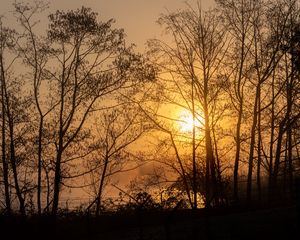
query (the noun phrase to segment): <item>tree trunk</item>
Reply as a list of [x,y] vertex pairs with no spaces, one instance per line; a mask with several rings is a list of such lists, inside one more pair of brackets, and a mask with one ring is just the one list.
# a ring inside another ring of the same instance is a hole
[[258,200],[261,201],[261,139],[262,141],[261,136],[261,92],[259,88],[258,99],[258,124],[257,122],[258,130],[258,134],[257,159],[257,177],[256,175],[257,181],[257,190]]
[[271,186],[270,186],[271,194],[272,196],[275,192],[276,187],[277,189],[277,179],[279,171],[279,167],[281,154],[282,145],[283,135],[285,131],[284,129],[285,123],[286,122],[284,118],[280,123],[279,126],[279,131],[277,139],[276,151],[275,155],[273,172],[272,177]]
[[247,201],[250,202],[252,197],[252,179],[253,169],[254,153],[256,132],[257,120],[258,110],[257,112],[258,98],[258,94],[260,86],[260,84],[258,84],[256,88],[255,101],[253,111],[253,117],[251,131],[250,142],[250,146],[249,159],[248,166],[247,185]]
[[193,119],[192,138],[192,161],[193,167],[192,172],[193,170],[193,201],[194,199],[193,209],[197,209],[197,174],[196,155],[196,143],[195,139],[196,135],[195,128],[196,128],[195,123],[195,111],[194,92],[194,77],[192,80],[192,113]]
[[292,138],[292,117],[293,95],[294,75],[295,69],[294,62],[292,59],[292,65],[290,81],[287,81],[287,148],[288,150],[287,155],[287,159],[288,169],[287,167],[288,175],[288,187],[290,191],[292,190],[293,174],[293,166],[292,159],[293,161],[292,152],[293,147]]
[[269,167],[268,172],[269,176],[268,177],[268,181],[269,201],[271,200],[270,196],[271,192],[272,181],[273,169],[273,150],[274,140],[275,122],[275,77],[273,74],[272,81],[272,91],[271,110],[271,128],[270,139],[269,158]]
[[[66,132],[66,129],[64,129],[64,124],[65,124],[64,120],[65,102],[65,97],[66,83],[67,85],[65,73],[66,74],[65,60],[64,60],[62,64],[62,72],[60,90],[60,106],[59,119],[58,140],[58,148],[56,152],[55,172],[54,183],[53,201],[52,208],[52,216],[56,216],[58,211],[59,199],[60,192],[61,176],[61,166],[62,156],[64,149],[64,136]],[[65,54],[64,57],[65,58]]]
[[25,205],[24,200],[22,196],[21,190],[19,186],[16,157],[15,153],[14,132],[14,121],[9,108],[10,103],[9,98],[7,91],[5,78],[4,73],[2,58],[1,57],[1,62],[2,82],[2,90],[3,90],[6,107],[5,111],[7,117],[9,130],[10,146],[10,161],[12,168],[15,187],[16,193],[19,203],[20,214],[21,213],[24,217],[26,214],[25,209]]
[[239,106],[238,119],[236,127],[236,150],[235,154],[234,171],[234,185],[233,183],[234,199],[236,201],[238,201],[238,174],[240,157],[241,143],[241,132],[240,134],[241,129],[241,125],[243,110],[243,104],[240,102]]
[[40,118],[39,128],[38,145],[38,176],[37,193],[37,201],[38,211],[38,215],[41,215],[41,181],[42,163],[42,141],[43,121],[43,117]]
[[100,214],[100,210],[102,197],[104,182],[107,169],[109,160],[107,156],[106,155],[105,160],[104,167],[102,173],[99,185],[98,194],[96,204],[96,216],[99,216]]
[[59,199],[60,192],[61,176],[61,166],[62,154],[61,145],[58,150],[55,165],[55,169],[54,186],[53,198],[52,209],[52,216],[56,216],[58,211]]
[[2,159],[3,175],[4,189],[6,210],[8,214],[11,214],[11,205],[9,189],[8,167],[8,165],[6,157],[6,120],[5,122],[6,116],[5,104],[4,85],[5,87],[4,80],[5,76],[4,75],[3,63],[2,59],[2,55],[0,56],[1,66],[1,96],[2,116],[2,127],[1,131],[2,135]]
[[245,52],[245,41],[246,35],[244,27],[244,12],[243,10],[242,17],[242,26],[241,47],[241,57],[240,55],[241,60],[239,68],[236,91],[236,97],[238,101],[238,105],[239,107],[238,112],[238,116],[236,128],[236,148],[235,157],[233,178],[234,180],[233,186],[234,196],[233,196],[235,201],[237,202],[238,200],[238,174],[240,157],[241,145],[241,126],[243,114],[243,90],[241,84],[242,86],[242,77],[244,69],[244,63],[246,55]]
[[216,175],[215,162],[211,137],[209,122],[208,109],[206,104],[204,104],[204,109],[205,129],[205,140],[206,160],[206,207],[210,207],[211,201],[213,200],[217,200],[217,182]]
[[24,198],[23,198],[19,184],[18,174],[17,169],[17,165],[15,152],[14,135],[14,125],[13,120],[10,115],[9,110],[8,112],[9,126],[10,144],[10,158],[13,174],[15,187],[16,193],[19,202],[19,206],[20,212],[24,217],[26,214],[25,209],[25,205]]

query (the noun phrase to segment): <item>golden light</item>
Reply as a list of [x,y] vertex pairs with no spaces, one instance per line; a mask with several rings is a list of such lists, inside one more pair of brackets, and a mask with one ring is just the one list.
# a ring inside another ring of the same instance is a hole
[[184,110],[179,113],[179,119],[178,123],[179,127],[179,130],[184,133],[192,133],[193,129],[193,126],[195,126],[197,131],[202,127],[203,123],[203,119],[198,114],[196,117],[194,122],[193,117],[193,116],[191,112],[186,110]]

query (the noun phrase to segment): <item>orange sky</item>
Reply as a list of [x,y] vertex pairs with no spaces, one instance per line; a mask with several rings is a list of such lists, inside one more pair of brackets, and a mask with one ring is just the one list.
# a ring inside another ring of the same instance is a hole
[[[144,51],[144,44],[148,38],[160,37],[161,30],[156,23],[156,21],[161,13],[166,13],[167,10],[172,11],[185,7],[185,1],[193,5],[195,4],[196,0],[117,0],[49,0],[50,4],[50,12],[53,12],[58,9],[74,9],[79,8],[83,5],[87,7],[91,7],[93,11],[98,12],[101,20],[106,20],[112,18],[116,20],[115,26],[124,28],[130,43],[135,43],[140,51]],[[12,3],[16,0],[0,0],[0,15],[4,15],[7,19],[8,22],[13,22],[9,16],[9,11],[13,10]],[[203,8],[207,8],[213,4],[214,0],[202,0],[201,3]],[[24,0],[24,2],[33,2],[33,0]]]
[[[57,10],[65,10],[81,8],[83,5],[90,8],[99,14],[99,19],[105,21],[111,18],[116,19],[115,27],[119,27],[124,28],[129,43],[134,43],[137,45],[137,49],[142,52],[144,49],[144,45],[147,40],[155,37],[160,38],[163,30],[158,25],[156,21],[162,13],[172,12],[177,9],[181,9],[186,7],[185,0],[49,0],[50,4],[50,9],[45,12],[40,18],[39,30],[44,34],[44,29],[47,25],[47,15],[56,11]],[[0,15],[5,15],[3,21],[10,27],[14,28],[16,23],[15,19],[13,19],[11,12],[14,9],[12,5],[15,0],[0,0]],[[121,187],[122,187],[121,183],[128,184],[128,172],[118,176]],[[202,0],[202,7],[206,9],[213,4],[213,0]],[[73,190],[72,196],[83,198],[82,190]],[[145,166],[137,171],[141,174],[148,170],[148,166]],[[107,194],[113,194],[117,189],[110,188]],[[196,0],[186,0],[192,5],[196,5]],[[25,0],[22,2],[34,2],[34,0]],[[71,193],[67,192],[68,197],[70,197]],[[191,131],[189,129],[185,131]]]

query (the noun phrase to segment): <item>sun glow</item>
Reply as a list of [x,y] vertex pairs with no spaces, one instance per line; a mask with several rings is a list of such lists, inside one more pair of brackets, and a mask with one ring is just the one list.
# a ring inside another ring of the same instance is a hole
[[184,133],[191,133],[193,130],[193,126],[195,126],[196,130],[197,131],[201,130],[201,128],[203,125],[203,118],[200,116],[199,115],[195,116],[195,120],[194,121],[192,113],[186,110],[185,110],[181,112],[180,111],[178,124],[179,126],[179,130]]

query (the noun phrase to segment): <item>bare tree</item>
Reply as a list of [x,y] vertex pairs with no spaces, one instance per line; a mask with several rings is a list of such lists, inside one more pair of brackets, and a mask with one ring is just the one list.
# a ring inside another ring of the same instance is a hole
[[151,76],[151,71],[143,71],[145,65],[141,56],[133,53],[132,48],[125,45],[123,31],[110,27],[113,21],[101,22],[97,21],[97,14],[88,9],[83,7],[82,9],[66,12],[58,11],[54,14],[50,15],[50,28],[48,34],[49,38],[56,53],[54,60],[58,62],[59,66],[55,72],[48,71],[57,84],[54,96],[60,101],[53,119],[57,119],[56,126],[56,137],[55,146],[56,150],[53,201],[52,213],[56,215],[58,208],[59,196],[61,180],[61,170],[64,154],[66,150],[79,136],[88,118],[96,109],[100,101],[122,89],[127,89],[135,86],[138,81],[144,80]]
[[17,44],[18,49],[17,49],[23,59],[25,64],[30,68],[30,76],[32,83],[32,89],[34,98],[34,102],[37,112],[38,117],[37,138],[37,152],[36,150],[37,158],[37,202],[38,214],[41,214],[42,210],[41,200],[42,192],[42,174],[43,156],[42,156],[44,140],[43,131],[44,133],[44,123],[47,116],[53,109],[57,103],[51,104],[45,104],[45,98],[41,92],[41,88],[47,83],[44,83],[47,79],[45,75],[45,68],[52,49],[48,49],[46,40],[40,37],[35,34],[34,27],[39,23],[33,19],[37,16],[36,15],[42,12],[48,7],[48,3],[40,2],[36,1],[34,5],[30,6],[22,3],[14,3],[15,11],[15,16],[23,29],[22,37],[23,41]]
[[[169,74],[168,82],[174,86],[173,94],[177,92],[181,98],[181,102],[177,100],[177,105],[184,106],[192,114],[194,124],[197,116],[203,117],[203,129],[205,138],[206,172],[206,206],[210,206],[213,200],[218,205],[218,197],[219,185],[217,181],[216,159],[214,154],[214,150],[212,136],[212,129],[215,123],[212,122],[212,112],[215,104],[214,99],[218,99],[223,82],[217,78],[217,71],[220,70],[226,51],[226,42],[225,31],[221,28],[219,20],[215,12],[203,12],[199,4],[196,10],[189,6],[188,9],[165,15],[160,18],[159,23],[164,26],[173,39],[171,43],[155,40],[151,43],[153,48],[158,54],[158,63],[163,71]],[[193,193],[193,208],[197,208],[197,191],[196,144],[195,123],[192,132],[192,137]],[[176,98],[171,98],[172,103],[176,102]]]
[[1,141],[2,157],[3,182],[4,184],[5,194],[5,198],[6,210],[9,215],[11,212],[11,203],[9,185],[9,167],[6,150],[7,146],[6,145],[6,99],[5,94],[6,84],[7,70],[4,64],[5,54],[6,49],[10,46],[12,30],[11,32],[9,29],[3,27],[2,20],[1,18],[0,21],[0,45],[0,56],[1,78],[1,111],[2,115],[1,130],[1,135],[2,143]]
[[[292,136],[294,127],[295,127],[299,117],[299,111],[297,101],[298,96],[297,89],[299,88],[297,78],[297,68],[298,44],[299,40],[298,38],[299,14],[299,10],[297,6],[297,1],[283,1],[285,13],[286,18],[284,35],[281,40],[282,48],[283,56],[284,54],[282,68],[283,72],[282,83],[282,102],[279,103],[284,114],[281,115],[278,126],[278,134],[274,159],[274,165],[272,163],[270,187],[273,191],[278,188],[277,184],[279,172],[281,168],[280,165],[284,164],[286,166],[283,170],[283,175],[288,174],[288,181],[290,185],[293,180],[293,156],[296,150],[295,149],[298,143],[294,141]],[[285,152],[285,156],[281,155]],[[284,161],[280,160],[284,157]],[[284,142],[286,146],[284,147]]]
[[238,199],[238,187],[239,165],[241,158],[241,144],[243,143],[242,132],[241,133],[242,127],[244,111],[245,86],[247,82],[247,62],[250,61],[249,51],[253,43],[251,35],[251,19],[253,11],[253,1],[241,0],[242,1],[220,0],[216,2],[222,11],[225,26],[229,31],[232,36],[232,40],[235,44],[231,52],[230,59],[228,59],[228,67],[230,68],[226,74],[226,78],[231,79],[232,85],[228,92],[233,106],[237,114],[235,137],[234,136],[236,149],[235,153],[233,177],[233,195],[236,202]]
[[29,111],[31,104],[31,98],[26,94],[20,94],[20,90],[24,84],[25,81],[14,73],[14,69],[17,65],[17,60],[19,59],[19,55],[15,48],[18,42],[18,34],[14,31],[3,27],[1,22],[1,73],[2,113],[2,159],[4,166],[5,184],[9,182],[7,170],[11,170],[13,179],[13,191],[16,195],[18,200],[20,212],[22,215],[26,215],[25,203],[25,199],[28,192],[31,192],[32,189],[30,177],[31,171],[29,168],[29,162],[28,155],[30,152],[30,148],[28,148],[26,153],[25,149],[28,144],[25,139],[28,137],[31,126],[28,122],[29,116]]
[[94,163],[91,163],[93,171],[91,172],[94,183],[96,198],[88,207],[89,209],[94,203],[96,207],[95,211],[96,215],[99,215],[101,210],[104,189],[110,179],[117,174],[136,169],[140,165],[135,160],[135,150],[129,147],[150,129],[149,125],[141,115],[135,110],[127,106],[121,106],[121,108],[114,108],[110,111],[108,110],[102,114],[103,119],[96,121],[97,128],[96,143],[97,148]]

